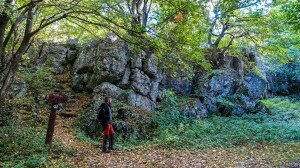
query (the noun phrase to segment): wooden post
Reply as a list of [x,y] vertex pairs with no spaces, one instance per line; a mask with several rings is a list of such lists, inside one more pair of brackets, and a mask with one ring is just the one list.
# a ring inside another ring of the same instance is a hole
[[58,106],[59,103],[63,103],[67,102],[68,98],[68,96],[62,93],[58,92],[54,92],[54,93],[49,94],[47,98],[48,102],[51,103],[51,111],[49,117],[48,123],[48,127],[46,136],[45,140],[45,144],[49,144],[48,153],[51,151],[51,147],[54,131],[56,115],[57,108],[54,106]]
[[45,144],[51,144],[52,142],[54,131],[55,122],[56,118],[56,110],[54,106],[55,105],[52,105],[51,110],[49,117],[48,123],[48,127],[45,141]]

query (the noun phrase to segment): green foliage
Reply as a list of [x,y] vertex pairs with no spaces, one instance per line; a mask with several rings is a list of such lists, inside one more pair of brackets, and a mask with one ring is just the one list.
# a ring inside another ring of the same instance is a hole
[[164,91],[163,95],[164,97],[162,102],[160,106],[161,106],[161,109],[159,109],[159,115],[158,115],[154,117],[154,121],[156,121],[159,126],[161,130],[166,131],[164,130],[172,129],[178,126],[182,123],[184,123],[188,122],[188,120],[181,112],[178,99],[174,92],[170,90],[166,91]]
[[[294,58],[298,58],[299,52],[299,32],[294,32],[289,28],[291,24],[297,29],[299,17],[297,14],[299,10],[298,0],[294,0],[290,1],[286,0],[278,2],[256,0],[242,1],[233,0],[199,1],[188,0],[184,1],[180,0],[163,2],[155,0],[151,2],[148,15],[149,19],[146,25],[136,25],[132,24],[135,18],[128,8],[133,1],[105,0],[95,1],[86,0],[76,3],[65,1],[58,4],[51,1],[44,1],[38,4],[38,14],[34,19],[34,30],[44,21],[52,18],[54,13],[56,17],[60,16],[61,11],[57,11],[61,7],[64,12],[72,9],[68,16],[57,24],[53,24],[41,30],[36,38],[43,40],[64,41],[71,38],[78,38],[82,43],[86,42],[91,38],[97,39],[103,38],[109,30],[119,35],[122,39],[135,46],[145,50],[154,52],[159,58],[160,66],[176,73],[185,73],[189,75],[198,69],[210,71],[212,67],[205,57],[210,54],[212,44],[208,44],[208,38],[212,34],[212,41],[216,41],[221,30],[225,23],[229,26],[217,47],[219,50],[226,48],[230,43],[231,39],[235,39],[228,50],[229,55],[241,56],[243,48],[247,47],[256,48],[263,56],[280,58],[281,62],[291,61],[294,54]],[[6,9],[9,14],[13,15],[12,22],[20,12],[16,9],[30,1],[17,0],[15,4],[10,6],[10,10]],[[24,29],[24,21],[22,21],[19,32]],[[180,14],[182,17],[181,21],[174,18]],[[8,46],[9,50],[14,46]],[[1,11],[5,9],[2,5]],[[76,11],[81,11],[79,15]],[[141,8],[139,13],[142,15]],[[142,8],[143,4],[138,7]]]
[[293,0],[281,6],[281,8],[282,12],[284,13],[286,17],[287,23],[293,26],[293,29],[297,31],[300,30],[300,26],[299,22],[300,18],[299,16],[300,10],[300,1],[298,0]]
[[281,118],[286,120],[291,119],[292,119],[296,120],[300,118],[300,101],[298,100],[297,99],[297,95],[294,95],[296,96],[292,98],[284,97],[278,97],[270,99],[262,100],[262,101],[271,111],[271,115],[278,116],[278,118]]
[[[26,120],[19,118],[21,116],[12,118],[9,126],[5,126],[0,128],[0,135],[2,139],[0,143],[1,152],[0,156],[2,163],[2,167],[46,167],[52,165],[49,161],[63,155],[72,155],[74,151],[65,149],[61,143],[55,140],[52,146],[52,153],[49,155],[47,151],[48,147],[44,142],[45,139],[46,127],[45,125],[38,125],[31,121],[33,120]],[[57,165],[62,164],[66,161],[62,160],[57,163]]]
[[252,72],[259,76],[260,78],[264,79],[265,78],[262,71],[264,70],[260,69],[258,65],[257,66],[255,62],[249,62],[246,66],[246,72]]
[[[274,143],[296,141],[300,139],[299,121],[300,119],[299,102],[294,100],[292,101],[287,98],[278,98],[266,100],[264,102],[267,107],[271,109],[271,114],[260,113],[254,114],[246,114],[241,117],[230,117],[212,116],[203,120],[184,119],[176,109],[165,108],[161,113],[163,114],[154,119],[160,123],[157,133],[157,135],[153,140],[153,142],[167,147],[183,148],[188,147],[199,148],[222,147],[229,147],[238,145],[242,145],[255,142],[260,143]],[[176,106],[175,98],[165,98],[169,99],[167,104],[171,103]],[[223,103],[232,105],[229,101],[222,101]]]
[[24,80],[27,82],[34,93],[38,93],[40,91],[49,91],[53,89],[56,84],[56,83],[53,77],[53,72],[54,72],[53,68],[49,67],[45,65],[42,65],[35,68],[37,69],[33,72],[31,71],[26,71],[24,75]]

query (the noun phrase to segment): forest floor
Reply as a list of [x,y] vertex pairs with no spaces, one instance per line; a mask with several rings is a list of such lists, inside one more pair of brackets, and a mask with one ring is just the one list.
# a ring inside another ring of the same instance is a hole
[[[75,136],[74,123],[76,118],[70,118],[58,117],[56,123],[55,139],[61,141],[65,147],[74,151],[74,155],[66,157],[68,164],[77,167],[300,167],[300,143],[290,143],[274,145],[262,144],[252,144],[227,148],[212,148],[200,150],[198,149],[184,149],[180,150],[172,149],[166,149],[160,146],[146,147],[124,150],[116,150],[108,154],[102,153],[100,146],[90,144],[84,141],[80,140]],[[81,107],[89,99],[82,97],[81,100],[74,101],[72,105],[73,109],[68,110],[79,115],[82,110]],[[296,155],[299,154],[299,158],[295,158],[289,157]]]

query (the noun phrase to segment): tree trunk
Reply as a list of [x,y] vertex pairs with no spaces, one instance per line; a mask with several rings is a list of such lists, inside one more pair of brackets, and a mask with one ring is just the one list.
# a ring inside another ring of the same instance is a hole
[[4,103],[5,99],[7,95],[8,90],[12,82],[13,82],[16,70],[17,70],[18,60],[14,59],[16,57],[11,58],[13,59],[9,68],[8,74],[7,75],[3,83],[0,93],[0,102],[3,103]]
[[13,81],[20,61],[22,56],[26,51],[27,47],[28,48],[30,41],[32,37],[31,30],[32,32],[33,18],[33,6],[30,6],[28,10],[28,14],[27,17],[25,30],[24,35],[22,42],[20,46],[16,52],[13,56],[10,64],[8,72],[5,78],[2,86],[0,92],[0,103],[4,103],[5,99],[7,95],[8,90]]
[[8,20],[8,16],[7,18],[5,13],[4,15],[0,17],[0,72],[2,72],[5,68],[4,54],[5,50],[4,45],[4,41],[5,31],[7,26]]
[[5,68],[5,46],[4,44],[5,34],[7,27],[9,19],[9,17],[5,10],[14,1],[12,0],[6,0],[5,3],[4,8],[2,13],[0,13],[0,74]]

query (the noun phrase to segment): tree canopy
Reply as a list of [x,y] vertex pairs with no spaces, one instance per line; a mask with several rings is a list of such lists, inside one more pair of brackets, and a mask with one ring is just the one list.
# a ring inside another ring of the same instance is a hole
[[[205,0],[169,0],[163,1],[149,0],[23,0],[0,0],[0,54],[2,79],[2,97],[17,69],[22,57],[34,41],[38,40],[47,41],[65,41],[72,38],[78,38],[83,44],[92,38],[102,38],[108,31],[116,34],[122,39],[139,48],[153,52],[157,55],[163,67],[174,70],[174,72],[182,71],[187,72],[192,72],[196,69],[210,70],[214,64],[220,64],[215,55],[227,55],[240,56],[244,48],[254,48],[263,55],[275,58],[281,62],[286,62],[292,59],[299,59],[299,20],[300,6],[299,0],[288,0],[277,2],[269,0],[215,0],[211,1]],[[209,57],[212,62],[208,62],[205,57]]]

